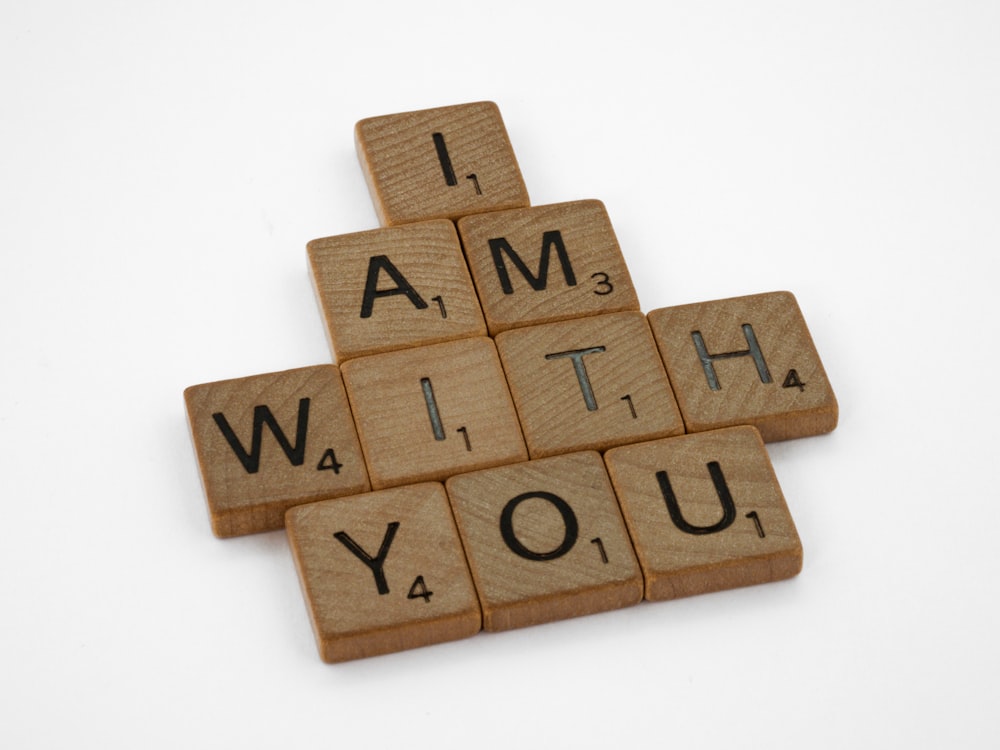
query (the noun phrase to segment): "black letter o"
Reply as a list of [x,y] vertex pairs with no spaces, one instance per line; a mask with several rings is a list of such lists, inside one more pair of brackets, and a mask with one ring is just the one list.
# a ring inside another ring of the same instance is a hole
[[[504,508],[501,514],[500,523],[501,534],[508,547],[516,554],[526,559],[542,561],[557,559],[567,553],[574,545],[578,536],[578,522],[572,509],[562,498],[552,493],[540,491],[523,493],[510,500]],[[546,500],[554,505],[562,517],[565,528],[564,539],[556,548],[548,552],[539,553],[528,549],[517,539],[513,529],[513,514],[518,505],[523,501],[533,497],[537,497]]]

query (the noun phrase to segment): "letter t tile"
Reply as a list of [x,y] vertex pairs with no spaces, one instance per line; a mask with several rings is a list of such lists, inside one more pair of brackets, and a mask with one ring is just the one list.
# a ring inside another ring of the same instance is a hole
[[683,425],[672,391],[644,316],[639,312],[621,312],[509,330],[497,335],[496,342],[524,432],[529,454],[534,458],[581,450],[604,450],[617,445],[684,433]]

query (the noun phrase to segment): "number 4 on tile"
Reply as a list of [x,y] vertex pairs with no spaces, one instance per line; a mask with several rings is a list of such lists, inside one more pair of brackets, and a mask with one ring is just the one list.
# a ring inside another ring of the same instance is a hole
[[412,584],[407,595],[407,599],[415,599],[422,598],[425,603],[429,603],[433,592],[428,589],[424,580],[423,575],[418,575]]
[[795,387],[799,389],[800,392],[804,391],[806,383],[801,381],[796,369],[790,369],[787,374],[782,385],[783,388],[791,388]]
[[317,467],[317,470],[332,470],[335,474],[339,474],[343,464],[337,461],[336,455],[334,449],[328,448],[324,453]]

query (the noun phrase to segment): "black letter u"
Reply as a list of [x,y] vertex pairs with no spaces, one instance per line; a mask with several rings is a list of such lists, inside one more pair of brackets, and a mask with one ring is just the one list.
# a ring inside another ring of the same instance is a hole
[[666,471],[662,470],[657,472],[656,476],[671,519],[678,529],[686,533],[699,535],[715,533],[724,530],[733,523],[736,517],[736,508],[720,466],[718,462],[713,461],[706,464],[722,506],[723,514],[721,520],[711,526],[696,526],[689,523],[683,516]]

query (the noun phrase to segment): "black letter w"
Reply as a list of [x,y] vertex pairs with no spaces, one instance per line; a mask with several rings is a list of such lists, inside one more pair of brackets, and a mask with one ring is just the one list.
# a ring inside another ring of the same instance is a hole
[[265,424],[269,428],[292,465],[297,466],[304,464],[310,398],[301,398],[299,404],[295,446],[291,445],[267,405],[258,405],[254,407],[252,445],[248,454],[223,414],[219,412],[212,415],[220,430],[248,473],[256,473],[259,468],[262,435]]

